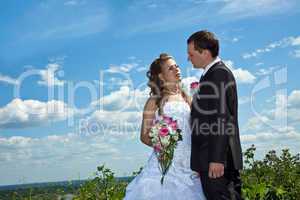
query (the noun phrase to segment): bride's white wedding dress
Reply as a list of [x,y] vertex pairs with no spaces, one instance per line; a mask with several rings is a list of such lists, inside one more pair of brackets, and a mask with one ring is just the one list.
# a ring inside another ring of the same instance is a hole
[[[179,141],[174,153],[173,161],[164,179],[163,186],[160,182],[161,178],[161,173],[156,155],[153,152],[148,160],[141,173],[130,182],[126,189],[126,195],[124,200],[180,200],[184,199],[193,200],[204,200],[206,199],[202,190],[200,179],[190,168],[191,135],[191,130],[189,125],[190,113],[190,106],[184,101],[177,102],[173,101],[165,102],[163,109],[164,114],[177,120],[179,127],[182,131],[183,140]],[[156,119],[158,116],[157,111],[156,113]]]

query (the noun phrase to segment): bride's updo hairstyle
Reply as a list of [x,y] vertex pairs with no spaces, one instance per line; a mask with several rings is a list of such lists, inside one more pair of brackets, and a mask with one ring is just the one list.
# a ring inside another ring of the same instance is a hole
[[[163,100],[163,89],[164,89],[162,80],[160,80],[159,75],[162,71],[161,69],[163,64],[168,60],[173,58],[172,56],[166,53],[161,53],[159,57],[154,60],[150,66],[150,68],[148,72],[147,71],[147,76],[149,79],[148,83],[147,85],[151,88],[149,96],[156,98],[156,104],[159,109],[159,114],[162,114],[162,110],[161,107],[163,103],[162,98]],[[188,97],[184,91],[183,91],[180,86],[180,90],[184,100],[188,102]]]

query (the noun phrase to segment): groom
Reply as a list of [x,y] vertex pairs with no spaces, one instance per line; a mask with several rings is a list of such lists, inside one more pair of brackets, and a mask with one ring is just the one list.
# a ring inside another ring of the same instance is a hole
[[242,153],[239,134],[238,121],[238,102],[236,82],[232,73],[221,60],[218,56],[219,52],[219,44],[218,40],[213,33],[204,30],[195,33],[190,36],[187,41],[188,45],[188,58],[195,68],[201,68],[204,70],[199,83],[199,90],[193,99],[191,114],[192,140],[191,165],[192,170],[199,172],[204,192],[208,200],[237,199],[241,199],[241,183],[239,171],[242,167]]

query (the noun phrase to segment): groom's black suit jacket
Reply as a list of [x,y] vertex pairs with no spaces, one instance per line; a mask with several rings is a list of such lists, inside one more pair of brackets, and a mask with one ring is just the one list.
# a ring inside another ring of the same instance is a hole
[[241,169],[243,164],[242,159],[242,153],[239,134],[238,119],[238,103],[236,82],[232,73],[221,60],[210,68],[200,80],[199,90],[193,98],[191,113],[192,143],[191,150],[191,169],[195,171],[208,171],[209,163],[212,162],[223,163],[228,170]]

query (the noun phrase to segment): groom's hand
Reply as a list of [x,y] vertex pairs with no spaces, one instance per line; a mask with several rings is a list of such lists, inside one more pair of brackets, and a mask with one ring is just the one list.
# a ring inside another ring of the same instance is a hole
[[220,163],[216,163],[212,162],[210,163],[209,164],[209,173],[208,171],[209,175],[208,173],[209,178],[218,178],[223,176],[224,174],[224,164]]

